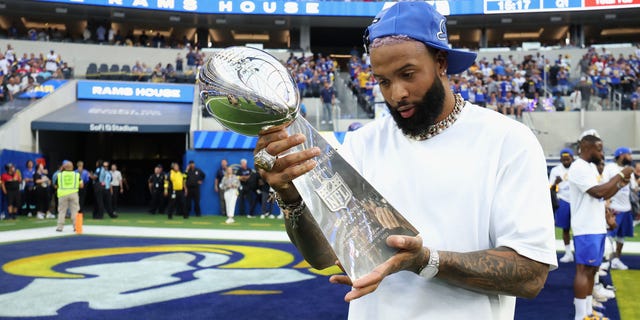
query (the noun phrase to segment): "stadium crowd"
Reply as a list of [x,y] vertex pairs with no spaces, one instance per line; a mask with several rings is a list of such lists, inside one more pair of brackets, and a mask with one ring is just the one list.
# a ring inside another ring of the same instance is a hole
[[[576,66],[572,66],[567,55],[560,55],[552,61],[540,53],[528,55],[521,61],[517,61],[512,55],[505,57],[499,55],[493,59],[481,58],[464,73],[450,77],[450,85],[454,92],[461,94],[464,99],[499,112],[521,118],[524,111],[605,110],[612,109],[613,94],[619,93],[621,97],[621,109],[637,110],[640,99],[640,89],[638,75],[640,71],[640,49],[626,57],[622,55],[615,57],[603,47],[599,53],[595,48],[590,47]],[[363,108],[371,110],[376,99],[375,90],[377,83],[366,60],[366,56],[363,58],[353,53],[348,66],[353,93],[359,96],[358,101]],[[570,78],[574,68],[579,68],[578,78]]]
[[22,94],[28,92],[49,79],[69,79],[73,77],[73,70],[54,50],[50,50],[47,54],[43,53],[23,53],[22,56],[15,52],[11,44],[7,44],[7,48],[4,52],[0,52],[0,105],[8,101],[11,101],[17,98]]

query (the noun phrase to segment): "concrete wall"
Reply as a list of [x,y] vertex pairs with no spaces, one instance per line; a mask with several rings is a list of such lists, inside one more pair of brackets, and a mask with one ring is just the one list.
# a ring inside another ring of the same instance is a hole
[[582,132],[588,129],[596,129],[603,139],[605,155],[610,155],[618,146],[625,146],[635,149],[640,149],[640,112],[636,111],[592,111],[588,112],[540,112],[524,113],[523,122],[529,126],[536,135],[542,146],[546,155],[557,156],[562,148],[567,147],[576,142]]
[[[126,64],[133,66],[137,60],[152,68],[159,62],[164,66],[168,63],[175,65],[176,58],[179,52],[184,59],[189,50],[185,49],[153,48],[143,47],[134,47],[92,44],[74,43],[52,42],[0,39],[0,51],[5,52],[7,44],[11,44],[19,58],[25,53],[29,54],[33,53],[37,55],[41,53],[45,55],[52,49],[61,56],[62,60],[68,62],[69,66],[73,67],[77,78],[84,77],[87,67],[91,63],[95,63],[99,65],[105,63],[109,65],[116,64],[121,65]],[[284,60],[288,58],[289,54],[287,50],[265,50],[279,59]],[[212,49],[205,49],[204,52],[212,52]],[[184,60],[184,65],[186,69],[186,60]]]
[[49,113],[59,109],[75,101],[76,101],[76,80],[71,80],[46,97],[35,102],[16,114],[7,122],[0,127],[0,149],[8,149],[26,152],[38,152],[35,138],[35,134],[31,129],[31,122]]

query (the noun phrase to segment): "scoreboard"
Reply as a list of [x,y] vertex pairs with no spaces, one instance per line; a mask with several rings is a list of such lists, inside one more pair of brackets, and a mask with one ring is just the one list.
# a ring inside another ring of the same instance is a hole
[[530,12],[543,12],[566,11],[601,9],[610,9],[623,8],[640,7],[640,0],[484,0],[484,14],[491,14],[519,13]]

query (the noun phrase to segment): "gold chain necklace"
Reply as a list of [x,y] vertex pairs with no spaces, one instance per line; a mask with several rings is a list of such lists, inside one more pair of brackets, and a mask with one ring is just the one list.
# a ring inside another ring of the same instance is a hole
[[445,130],[455,123],[461,113],[463,108],[465,104],[463,99],[460,94],[455,94],[455,104],[453,109],[448,116],[444,119],[430,126],[423,132],[419,134],[415,135],[405,135],[409,138],[414,140],[421,141],[429,139]]

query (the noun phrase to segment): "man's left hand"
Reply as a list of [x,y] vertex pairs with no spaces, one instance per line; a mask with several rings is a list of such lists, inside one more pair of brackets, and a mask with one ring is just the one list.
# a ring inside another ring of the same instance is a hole
[[414,237],[393,235],[388,237],[386,241],[388,246],[399,250],[397,253],[382,264],[373,269],[372,272],[354,281],[353,281],[346,275],[334,275],[329,278],[330,282],[352,286],[352,290],[345,295],[345,301],[349,302],[366,295],[376,290],[383,279],[389,275],[404,270],[415,272],[422,266],[426,255],[421,236]]

